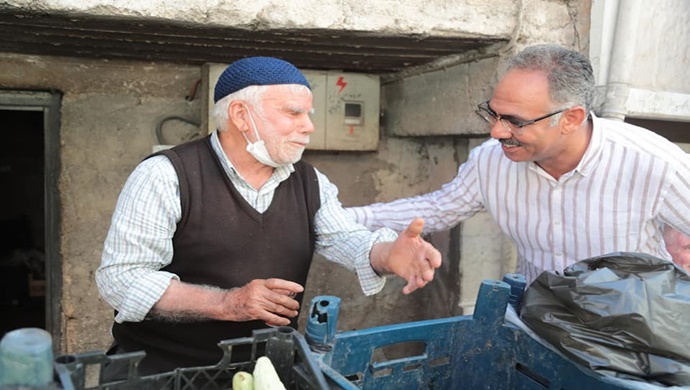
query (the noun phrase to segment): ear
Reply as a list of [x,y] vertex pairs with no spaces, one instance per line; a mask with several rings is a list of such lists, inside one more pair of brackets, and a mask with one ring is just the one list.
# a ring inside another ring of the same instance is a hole
[[234,100],[229,104],[228,109],[228,119],[235,128],[242,132],[248,131],[250,129],[247,108],[246,104],[238,100]]
[[564,134],[571,134],[580,128],[585,120],[588,114],[583,106],[575,106],[563,112],[560,122],[563,135]]

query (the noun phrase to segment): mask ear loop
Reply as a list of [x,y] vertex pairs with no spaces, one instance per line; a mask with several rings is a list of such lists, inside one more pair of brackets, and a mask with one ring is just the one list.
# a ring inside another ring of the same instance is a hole
[[[249,110],[248,105],[245,104],[245,108],[249,116],[251,124],[258,142],[262,141],[261,140],[260,136],[259,136],[257,128],[254,121],[253,116]],[[249,140],[244,131],[242,134],[249,146],[250,145],[252,144]]]

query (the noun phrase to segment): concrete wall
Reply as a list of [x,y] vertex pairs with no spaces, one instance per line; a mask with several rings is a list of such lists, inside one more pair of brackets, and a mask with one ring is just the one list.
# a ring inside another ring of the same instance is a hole
[[[556,42],[585,51],[587,47],[589,1],[475,1],[418,3],[407,0],[379,3],[348,1],[331,5],[321,2],[297,2],[289,8],[277,1],[262,1],[238,4],[223,2],[209,8],[204,2],[142,1],[9,1],[12,6],[69,12],[167,18],[193,23],[214,23],[251,26],[344,28],[405,33],[484,35],[506,38],[509,44],[483,59],[462,58],[441,70],[402,75],[383,85],[384,105],[391,121],[384,123],[378,152],[342,153],[307,151],[305,158],[329,176],[339,187],[344,205],[359,205],[427,192],[451,179],[475,142],[463,136],[481,133],[472,112],[474,105],[487,97],[505,58],[525,45],[541,42]],[[103,349],[108,345],[112,310],[99,298],[93,278],[116,199],[129,172],[157,144],[153,131],[158,120],[171,114],[199,120],[201,108],[198,100],[189,101],[184,98],[201,75],[198,67],[165,64],[106,61],[0,54],[0,87],[12,89],[57,89],[64,93],[62,105],[60,194],[62,203],[63,317],[61,351],[70,352]],[[340,330],[460,314],[462,307],[470,311],[476,290],[469,291],[486,277],[498,277],[510,270],[514,253],[486,215],[480,215],[455,229],[428,237],[444,254],[444,266],[435,283],[410,296],[401,296],[402,282],[393,280],[381,294],[366,298],[360,293],[354,276],[317,258],[310,275],[305,303],[315,294],[338,294],[344,300]],[[194,129],[179,123],[168,123],[165,128],[181,138]]]
[[[169,20],[186,23],[256,29],[329,29],[404,34],[459,35],[509,36],[517,23],[515,16],[517,5],[513,0],[497,0],[490,2],[472,0],[454,1],[432,0],[423,3],[415,0],[386,0],[373,2],[364,0],[331,1],[313,0],[292,1],[272,0],[257,0],[249,2],[192,0],[182,2],[173,0],[10,0],[2,2],[5,7],[27,8],[36,11],[77,13],[98,16],[106,15]],[[543,1],[547,9],[539,13],[544,16],[553,9],[561,8],[563,2],[557,1],[555,6],[549,5],[550,1]]]
[[55,89],[63,92],[61,134],[61,153],[62,169],[59,189],[62,206],[62,226],[63,292],[62,296],[63,314],[62,330],[64,337],[61,350],[68,352],[101,349],[108,344],[108,325],[113,313],[99,298],[93,275],[99,263],[102,246],[117,197],[125,179],[137,163],[151,151],[151,146],[155,143],[154,128],[159,118],[172,113],[198,119],[199,109],[198,103],[185,100],[186,94],[199,77],[199,68],[156,64],[94,61],[2,54],[0,58],[0,87],[15,89]]
[[590,55],[601,94],[603,108],[602,115],[620,119],[627,117],[690,122],[690,80],[687,76],[687,70],[690,63],[690,2],[682,0],[660,0],[652,4],[639,0],[594,0],[592,8],[592,22]]

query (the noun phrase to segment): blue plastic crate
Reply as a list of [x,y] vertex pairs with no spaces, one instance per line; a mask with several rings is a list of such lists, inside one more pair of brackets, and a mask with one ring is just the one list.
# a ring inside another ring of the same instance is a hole
[[[506,310],[509,303],[518,305],[524,285],[524,278],[520,275],[506,275],[513,286],[501,281],[484,281],[481,285],[474,315],[406,323],[338,333],[335,331],[340,301],[337,297],[321,296],[312,301],[307,327],[307,338],[332,389],[373,389],[377,390],[410,389],[570,389],[607,390],[631,388],[622,381],[609,378],[576,364],[542,344],[518,326],[506,320]],[[381,361],[376,357],[377,351],[394,346],[407,346],[411,344],[422,348],[415,354]]]
[[[530,331],[507,319],[506,308],[519,304],[525,284],[522,275],[510,274],[502,281],[483,281],[473,315],[405,323],[337,333],[340,298],[320,295],[312,300],[307,323],[306,338],[290,328],[267,329],[254,332],[253,337],[221,341],[218,345],[224,350],[224,358],[216,366],[181,368],[168,373],[139,377],[136,364],[145,356],[143,352],[110,356],[97,352],[58,356],[55,367],[60,388],[70,390],[101,389],[168,389],[172,390],[231,389],[230,375],[239,370],[251,371],[257,358],[263,354],[270,357],[287,389],[316,389],[323,390],[356,389],[374,390],[415,389],[563,389],[611,390],[618,389],[647,389],[659,387],[604,376],[570,361],[532,336]],[[114,383],[102,383],[93,388],[84,385],[86,366],[101,366],[111,360],[123,360],[130,363],[130,374],[127,380]],[[233,346],[252,344],[252,358],[245,362],[231,362]],[[396,347],[407,354],[390,358],[379,351]],[[411,344],[415,353],[409,354]]]

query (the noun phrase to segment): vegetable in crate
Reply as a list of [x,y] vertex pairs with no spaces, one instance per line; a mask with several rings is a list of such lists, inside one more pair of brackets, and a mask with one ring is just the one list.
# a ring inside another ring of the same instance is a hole
[[258,358],[253,372],[254,382],[254,390],[286,390],[277,373],[272,363],[268,357],[263,356]]
[[232,384],[232,390],[254,390],[254,382],[252,374],[244,371],[240,371],[235,373],[233,377]]

